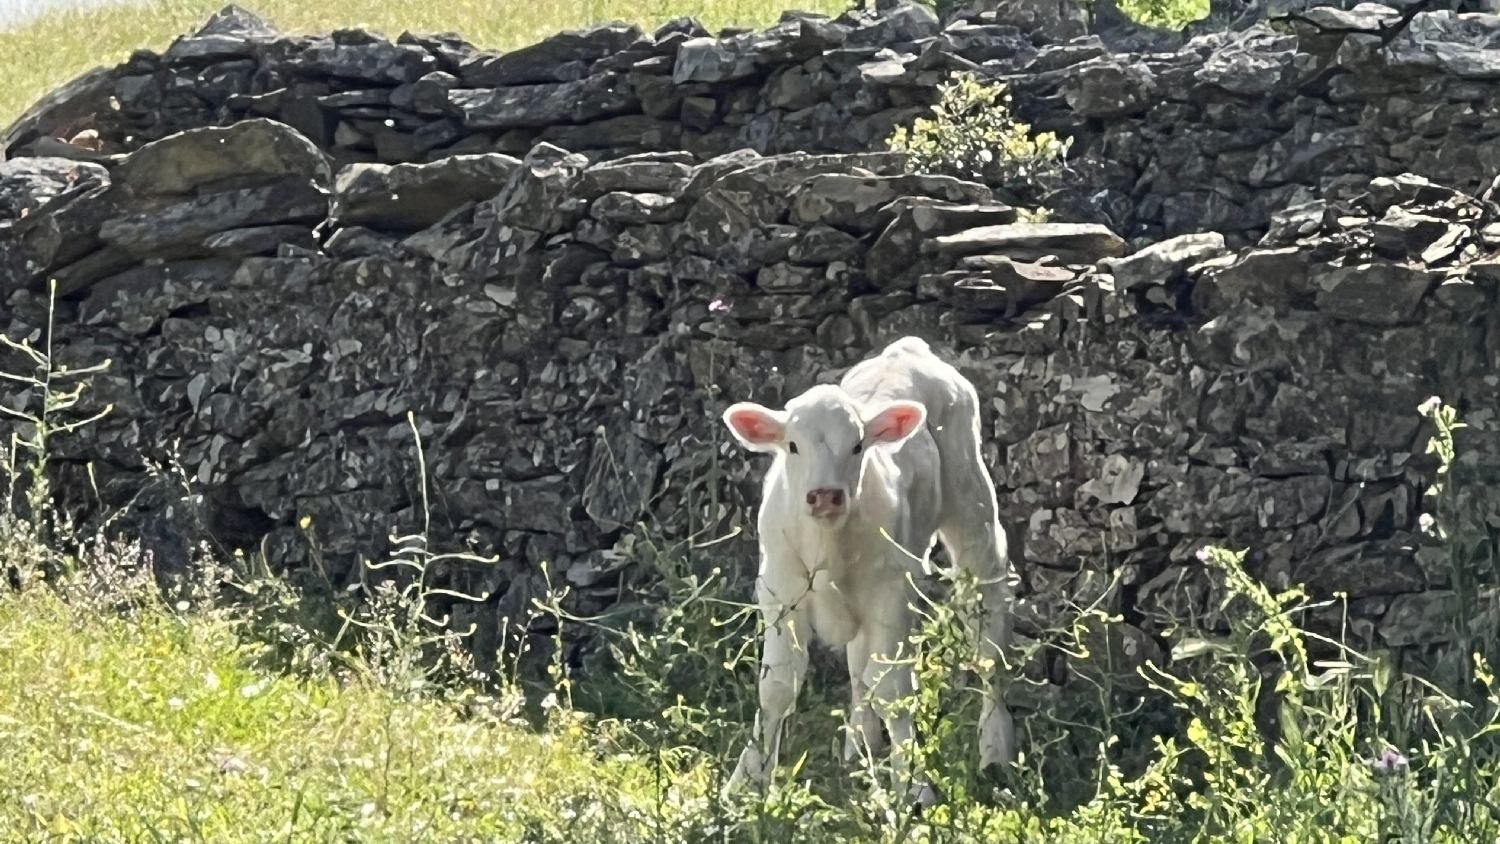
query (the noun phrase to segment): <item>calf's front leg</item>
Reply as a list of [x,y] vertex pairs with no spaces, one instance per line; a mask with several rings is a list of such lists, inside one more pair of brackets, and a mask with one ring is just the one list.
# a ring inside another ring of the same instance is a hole
[[846,761],[854,761],[858,756],[861,743],[873,757],[884,749],[884,739],[879,716],[867,698],[869,690],[866,680],[866,673],[870,660],[870,636],[862,630],[846,647],[846,654],[851,687],[851,705],[849,723],[845,739],[844,757]]
[[806,610],[762,603],[762,613],[766,624],[758,688],[760,706],[751,740],[742,753],[728,787],[735,788],[747,781],[760,785],[767,784],[776,765],[783,722],[792,710],[808,667],[811,630]]

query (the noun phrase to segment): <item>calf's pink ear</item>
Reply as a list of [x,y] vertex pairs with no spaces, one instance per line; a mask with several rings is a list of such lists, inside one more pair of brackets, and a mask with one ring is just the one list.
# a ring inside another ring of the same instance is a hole
[[896,401],[891,403],[865,423],[865,435],[867,440],[881,442],[900,443],[916,432],[925,421],[925,407],[919,403],[907,401]]
[[785,435],[785,413],[770,410],[756,403],[740,402],[729,407],[723,415],[724,421],[736,438],[747,448],[757,451],[774,451]]

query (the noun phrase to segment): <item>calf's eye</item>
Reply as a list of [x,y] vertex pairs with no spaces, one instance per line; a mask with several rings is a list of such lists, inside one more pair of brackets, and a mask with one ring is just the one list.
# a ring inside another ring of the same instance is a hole
[[789,452],[794,455],[798,454],[798,448],[796,442],[789,442],[788,444]]
[[857,455],[862,452],[862,443],[856,443],[852,450],[852,454]]

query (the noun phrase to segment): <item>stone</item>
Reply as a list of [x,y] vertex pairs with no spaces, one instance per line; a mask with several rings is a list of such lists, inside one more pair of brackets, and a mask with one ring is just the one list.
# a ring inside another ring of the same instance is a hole
[[1327,222],[1328,206],[1326,202],[1319,200],[1290,207],[1273,213],[1266,233],[1261,240],[1259,245],[1272,248],[1290,246],[1302,238],[1316,235],[1322,232]]
[[462,115],[465,125],[472,129],[500,129],[548,126],[557,123],[581,123],[640,110],[640,101],[635,95],[627,78],[618,74],[606,73],[574,81],[548,84],[523,85],[499,88],[456,88],[448,91],[448,102]]
[[739,154],[730,154],[700,165],[684,193],[687,198],[694,199],[686,221],[692,235],[707,249],[718,251],[743,238],[754,228],[778,222],[788,212],[800,186],[815,176],[858,168],[863,163],[889,165],[886,161],[872,161],[863,157],[790,155],[769,159]]
[[616,426],[612,433],[599,436],[591,457],[588,475],[581,497],[585,511],[602,530],[613,530],[632,527],[646,512],[664,461],[655,447],[630,433],[625,426]]
[[[1500,77],[1500,62],[1490,51],[1488,43],[1454,43],[1451,38],[1421,39],[1409,29],[1400,38],[1394,39],[1389,46],[1391,54],[1390,62],[1394,67],[1434,68],[1456,77],[1466,79],[1493,80]],[[1424,27],[1417,26],[1418,33]]]
[[1232,534],[1253,528],[1290,528],[1311,522],[1327,501],[1330,484],[1328,477],[1298,476],[1272,482],[1256,478],[1241,469],[1191,465],[1180,483],[1158,490],[1146,506],[1148,513],[1162,518],[1169,531],[1191,535],[1217,535]]
[[514,171],[501,192],[486,203],[494,207],[497,219],[511,225],[547,232],[555,231],[572,215],[565,201],[587,168],[587,158],[542,142],[533,148]]
[[0,222],[19,219],[39,210],[51,200],[61,194],[87,192],[110,184],[110,173],[101,165],[50,157],[14,159],[0,163]]
[[1332,317],[1375,325],[1396,325],[1411,321],[1422,300],[1437,284],[1441,278],[1440,273],[1393,264],[1382,263],[1339,267],[1316,268],[1309,274],[1309,283],[1313,290],[1317,308]]
[[1107,267],[1114,277],[1116,289],[1120,291],[1151,285],[1170,285],[1183,278],[1188,267],[1222,256],[1227,252],[1224,237],[1215,231],[1211,233],[1183,235],[1151,245],[1127,257],[1117,258],[1107,262]]
[[[45,275],[48,280],[56,282],[56,291],[59,296],[69,296],[88,287],[98,280],[123,271],[137,263],[137,259],[124,250],[112,247],[106,247],[87,254],[77,260],[62,266],[50,269]],[[212,248],[205,245],[205,251],[212,253]]]
[[935,13],[928,6],[907,0],[903,0],[875,20],[850,32],[844,42],[845,46],[850,48],[869,47],[886,47],[894,44],[909,43],[936,36],[940,30],[940,23]]
[[994,312],[1008,319],[1033,306],[1051,299],[1061,292],[1060,281],[1073,280],[1073,275],[1064,271],[1059,275],[1051,275],[1047,270],[1027,272],[1031,265],[1006,265],[1008,271],[993,271],[978,276],[967,270],[957,270],[945,273],[924,275],[918,279],[917,293],[926,298],[936,298],[964,311]]
[[265,19],[238,5],[232,4],[213,14],[201,28],[193,34],[175,39],[163,54],[163,59],[170,63],[200,61],[221,61],[226,59],[254,57],[258,50],[282,34]]
[[788,68],[773,77],[765,93],[767,105],[771,108],[789,110],[810,108],[830,98],[838,88],[838,77],[825,68],[810,70],[801,65]]
[[225,230],[206,237],[201,244],[203,248],[211,257],[230,258],[241,258],[259,255],[275,255],[283,244],[311,250],[317,246],[311,228],[297,225],[269,225]]
[[417,79],[411,86],[410,107],[421,114],[445,114],[451,110],[448,92],[460,84],[458,77],[443,71],[433,71]]
[[661,194],[643,193],[611,192],[594,201],[590,207],[590,216],[605,222],[633,225],[670,222],[682,219],[686,210],[685,206],[673,197]]
[[951,234],[981,226],[1007,225],[1016,221],[1016,211],[1008,206],[953,205],[923,198],[902,198],[882,208],[874,221],[878,236],[866,256],[866,271],[874,282],[883,286],[891,286],[897,283],[908,269],[920,259],[920,246],[932,237]]
[[986,226],[936,238],[923,246],[923,251],[946,257],[959,257],[981,253],[1002,254],[1027,262],[1052,254],[1062,263],[1092,264],[1108,257],[1118,257],[1124,254],[1127,245],[1124,240],[1104,226],[1092,224],[1044,223],[1013,223],[1008,225]]
[[1352,598],[1417,592],[1425,588],[1425,578],[1415,560],[1409,552],[1382,542],[1375,542],[1320,551],[1294,565],[1292,576],[1294,582],[1305,583],[1316,597],[1324,597],[1341,591]]
[[1034,56],[1036,51],[1029,38],[1015,27],[995,24],[974,24],[964,21],[957,21],[950,24],[937,36],[950,53],[979,64],[994,60],[1010,60],[1024,63],[1025,59]]
[[427,33],[421,34],[404,31],[396,39],[397,44],[418,46],[426,50],[436,58],[441,72],[452,74],[456,73],[463,62],[476,52],[475,46],[457,33],[451,32]]
[[834,227],[857,230],[870,230],[876,210],[884,207],[899,197],[918,196],[954,203],[984,204],[993,202],[993,192],[982,185],[944,176],[895,176],[862,178],[841,174],[826,174],[812,177],[798,190],[792,205],[792,221],[801,224],[820,223]]
[[1351,9],[1344,9],[1328,6],[1315,6],[1299,11],[1299,17],[1317,27],[1320,32],[1361,32],[1371,34],[1379,34],[1382,28],[1398,19],[1400,15],[1395,9],[1375,3],[1364,2]]
[[1132,503],[1138,494],[1145,472],[1144,464],[1115,453],[1106,458],[1100,469],[1099,475],[1084,483],[1080,488],[1080,493],[1093,498],[1102,504],[1114,504],[1127,505]]
[[379,39],[363,40],[359,43],[339,43],[337,39],[324,40],[320,39],[302,49],[287,63],[290,70],[307,76],[323,76],[352,81],[390,84],[411,83],[428,73],[438,70],[436,58],[419,46],[408,44],[395,44]]
[[1219,314],[1237,305],[1266,306],[1285,306],[1292,298],[1310,293],[1310,259],[1306,252],[1296,248],[1251,250],[1224,262],[1210,261],[1192,290],[1192,302],[1196,310],[1207,316]]
[[677,51],[672,73],[672,82],[677,85],[699,82],[706,83],[722,83],[749,77],[776,63],[798,63],[811,58],[829,45],[829,38],[838,38],[838,32],[804,20],[784,21],[765,30],[748,32],[718,39],[705,37],[691,38],[681,43]]
[[577,189],[579,195],[592,199],[607,193],[619,191],[637,193],[646,192],[673,195],[685,188],[692,174],[691,156],[678,154],[674,156],[656,157],[637,156],[598,164],[590,167],[581,177]]
[[1381,638],[1388,647],[1441,644],[1455,638],[1460,620],[1457,615],[1462,610],[1463,602],[1455,592],[1443,590],[1399,595],[1392,599],[1389,608],[1382,617],[1377,628]]
[[173,196],[251,187],[288,179],[299,179],[325,188],[332,182],[328,158],[307,138],[281,122],[256,117],[227,126],[189,130],[143,146],[119,164],[114,173],[115,182],[138,197]]
[[859,239],[852,235],[828,226],[815,226],[803,231],[787,253],[787,257],[794,263],[817,265],[822,264],[826,265],[840,262],[848,265],[858,262],[865,250]]
[[958,270],[984,273],[991,280],[1003,282],[1048,282],[1055,283],[1072,281],[1078,276],[1065,268],[1053,266],[1045,259],[1035,262],[1020,262],[1003,255],[978,255],[964,257],[958,261]]
[[1074,67],[1062,89],[1069,106],[1082,117],[1115,118],[1142,112],[1157,101],[1158,90],[1153,74],[1146,65],[1139,63],[1127,63],[1111,57],[1091,60]]
[[596,121],[581,125],[558,125],[548,127],[537,136],[537,140],[552,143],[574,151],[603,150],[612,157],[628,150],[669,151],[681,144],[682,128],[677,122],[659,119],[640,114],[628,114]]
[[464,88],[480,88],[576,81],[586,76],[592,63],[621,52],[643,37],[642,31],[634,24],[610,23],[586,29],[565,31],[537,43],[500,55],[482,53],[468,57],[460,67],[459,72]]
[[145,334],[172,313],[190,305],[206,303],[211,294],[227,286],[236,269],[234,262],[220,260],[175,262],[136,268],[95,283],[80,310],[80,321],[86,325],[108,322],[119,325],[122,330],[135,335]]
[[498,153],[484,155],[460,155],[448,156],[428,164],[353,164],[339,171],[333,190],[333,215],[341,224],[367,226],[386,231],[415,231],[433,225],[459,206],[492,198],[502,190],[521,163],[518,159]]
[[1446,255],[1426,255],[1427,250],[1445,241],[1450,245],[1469,231],[1464,227],[1455,225],[1439,217],[1427,214],[1411,213],[1400,207],[1390,207],[1382,218],[1370,223],[1368,228],[1372,236],[1372,247],[1384,257],[1400,260],[1417,256],[1424,263],[1433,263]]
[[16,158],[63,158],[75,161],[98,163],[108,165],[116,162],[120,156],[105,153],[97,142],[97,134],[87,130],[74,137],[77,143],[51,137],[44,136],[17,147],[14,152]]
[[1022,0],[1000,0],[995,5],[993,21],[997,24],[1015,27],[1023,32],[1032,33],[1032,38],[1040,43],[1064,44],[1074,39],[1084,37],[1088,32],[1088,16],[1081,5],[1073,0],[1064,0],[1054,3],[1035,3]]
[[1194,74],[1196,80],[1222,88],[1230,93],[1242,95],[1264,95],[1281,90],[1294,75],[1294,63],[1299,56],[1294,37],[1274,33],[1266,29],[1253,29],[1235,35],[1225,46],[1214,52]]
[[98,67],[43,95],[7,127],[0,131],[0,160],[7,160],[13,157],[17,149],[42,137],[54,135],[70,127],[90,124],[100,114],[110,111],[109,101],[114,95],[117,81],[121,74],[117,68]]
[[210,193],[147,211],[143,211],[107,220],[99,227],[99,239],[139,257],[188,257],[200,251],[203,240],[214,233],[251,226],[301,222],[315,222],[327,215],[328,195],[301,180],[288,180],[261,187]]

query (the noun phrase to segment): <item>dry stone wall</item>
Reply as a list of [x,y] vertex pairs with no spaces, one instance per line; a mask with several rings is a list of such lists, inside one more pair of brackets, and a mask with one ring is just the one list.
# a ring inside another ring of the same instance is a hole
[[1036,126],[1074,139],[1072,178],[1039,192],[1033,185],[1005,184],[1016,199],[1047,204],[1072,219],[1106,224],[1134,243],[1207,230],[1223,232],[1232,248],[1258,241],[1276,210],[1316,198],[1351,199],[1370,176],[1413,172],[1468,191],[1481,191],[1497,168],[1494,78],[1500,73],[1500,18],[1441,11],[1421,14],[1384,49],[1377,48],[1397,12],[1371,3],[1283,11],[1277,20],[1227,32],[1206,31],[1185,43],[1181,34],[1140,28],[1100,3],[1092,26],[1075,1],[975,0],[940,19],[922,4],[882,2],[835,19],[792,12],[768,30],[709,33],[689,18],[648,31],[624,24],[568,33],[504,55],[477,50],[456,35],[383,37],[354,29],[320,36],[289,36],[233,6],[159,54],[141,50],[120,67],[98,70],[53,95],[0,137],[7,155],[58,153],[55,136],[96,130],[104,154],[124,152],[182,130],[263,116],[289,123],[332,156],[335,166],[365,160],[397,165],[492,151],[519,156],[541,141],[600,159],[643,152],[691,151],[699,160],[744,147],[762,154],[867,152],[933,101],[935,86],[950,72],[966,70],[1011,85],[1017,109]]
[[[1218,588],[1193,553],[1207,541],[1248,547],[1259,578],[1350,595],[1353,635],[1366,644],[1429,644],[1453,600],[1444,559],[1418,526],[1433,471],[1416,405],[1438,393],[1466,411],[1460,477],[1475,530],[1500,517],[1488,487],[1500,462],[1495,420],[1500,209],[1476,192],[1489,176],[1490,39],[1500,17],[1425,13],[1384,53],[1369,46],[1384,7],[1305,10],[1286,35],[1265,26],[1197,38],[1176,52],[1118,53],[1108,47],[1172,46],[1174,36],[1111,25],[1092,37],[1072,12],[1018,22],[1012,8],[978,5],[943,23],[919,5],[898,4],[833,20],[793,14],[771,30],[709,36],[690,20],[647,33],[621,25],[568,34],[504,55],[477,52],[455,37],[285,36],[234,7],[159,55],[142,53],[58,91],[5,132],[0,177],[0,330],[37,340],[47,322],[46,280],[58,282],[58,358],[72,367],[112,359],[88,399],[115,408],[100,424],[55,442],[60,490],[81,513],[120,509],[159,560],[180,559],[191,540],[263,549],[274,565],[305,565],[313,552],[343,568],[424,521],[408,412],[423,439],[434,541],[502,557],[501,566],[453,573],[460,587],[491,594],[478,616],[513,615],[549,562],[563,569],[587,609],[618,601],[636,523],[670,537],[746,531],[718,548],[730,564],[751,566],[760,462],[732,447],[717,415],[733,399],[778,404],[905,334],[921,334],[974,381],[984,400],[985,446],[1020,569],[1023,633],[1062,620],[1069,602],[1099,603],[1128,619],[1120,652],[1136,660],[1156,652],[1163,616],[1212,613]],[[1020,111],[1076,139],[1072,180],[1046,197],[1064,223],[1017,223],[1018,187],[915,174],[877,142],[922,106],[945,71],[970,67],[1012,82]],[[8,385],[0,399],[17,408],[38,397]],[[310,515],[316,550],[296,526]]]

